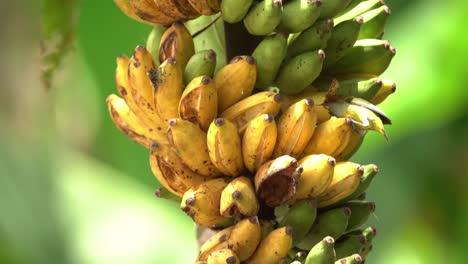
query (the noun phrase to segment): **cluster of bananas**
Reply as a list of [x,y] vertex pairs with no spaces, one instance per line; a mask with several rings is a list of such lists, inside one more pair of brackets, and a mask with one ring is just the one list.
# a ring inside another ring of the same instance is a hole
[[[199,226],[220,230],[201,246],[196,263],[362,263],[371,250],[376,230],[372,227],[359,229],[375,211],[375,204],[364,200],[366,191],[378,170],[375,164],[361,165],[348,161],[359,148],[368,130],[373,130],[387,138],[384,125],[392,122],[377,106],[396,90],[395,82],[378,77],[389,65],[396,51],[387,41],[381,40],[390,10],[381,0],[291,0],[284,3],[280,0],[253,1],[249,0],[196,1],[116,0],[120,8],[129,16],[160,19],[163,12],[173,20],[148,21],[170,27],[155,26],[148,39],[146,47],[138,46],[131,57],[121,56],[117,58],[116,83],[120,96],[109,95],[107,102],[111,118],[119,129],[131,139],[149,149],[151,170],[162,186],[156,195],[179,202],[180,207]],[[190,19],[202,14],[212,14],[219,11],[228,24],[242,21],[250,35],[266,35],[252,53],[236,56],[216,71],[218,54],[211,50],[196,50],[191,33],[180,20]],[[167,13],[190,9],[197,10],[192,17],[185,13],[183,17]]]

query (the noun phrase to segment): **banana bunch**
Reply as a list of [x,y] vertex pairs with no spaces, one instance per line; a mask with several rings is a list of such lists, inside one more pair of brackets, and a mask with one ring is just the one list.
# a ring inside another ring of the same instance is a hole
[[[391,124],[390,118],[376,106],[396,90],[395,82],[379,77],[389,65],[396,51],[382,36],[390,11],[382,0],[224,0],[186,1],[174,0],[114,0],[128,16],[154,25],[145,46],[138,45],[131,57],[118,56],[115,78],[118,95],[112,94],[107,99],[110,116],[119,130],[132,140],[148,149],[151,171],[162,186],[155,192],[158,197],[177,202],[197,226],[218,231],[202,244],[195,263],[362,263],[372,249],[372,240],[376,233],[373,227],[362,228],[375,211],[375,202],[365,201],[366,192],[378,171],[375,164],[361,165],[349,160],[358,150],[369,130],[388,136],[384,126]],[[207,49],[210,43],[195,46],[194,35],[183,22],[204,15],[211,15],[219,11],[224,22],[244,26],[249,35],[262,36],[261,40],[249,54],[236,54],[225,64],[220,64],[228,54]]]

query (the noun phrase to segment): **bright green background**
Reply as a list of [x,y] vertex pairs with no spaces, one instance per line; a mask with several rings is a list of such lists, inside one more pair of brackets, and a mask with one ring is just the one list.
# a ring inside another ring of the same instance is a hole
[[[148,166],[146,150],[130,141],[117,131],[108,117],[104,101],[107,95],[115,92],[114,75],[116,56],[123,53],[129,55],[137,44],[144,43],[150,27],[132,21],[119,12],[110,0],[80,0],[81,10],[76,45],[59,70],[51,91],[47,93],[40,85],[38,76],[37,7],[20,1],[8,1],[8,8],[1,11],[2,54],[0,101],[0,239],[0,263],[191,263],[196,253],[193,224],[174,204],[154,197],[153,192],[158,185]],[[397,48],[397,55],[384,77],[397,81],[398,89],[381,107],[393,119],[393,125],[388,127],[389,143],[375,133],[369,133],[361,150],[352,160],[363,164],[376,163],[381,170],[367,195],[369,199],[377,202],[377,211],[372,223],[378,230],[373,252],[366,263],[396,263],[403,264],[436,263],[462,263],[468,247],[468,165],[468,109],[467,105],[468,59],[467,10],[465,1],[420,1],[386,0],[393,11],[385,37]]]

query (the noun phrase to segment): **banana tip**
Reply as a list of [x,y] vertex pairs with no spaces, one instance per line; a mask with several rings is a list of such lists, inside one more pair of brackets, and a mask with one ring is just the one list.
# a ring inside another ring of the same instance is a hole
[[211,81],[212,80],[211,77],[207,76],[203,76],[201,82],[203,85],[208,85]]
[[376,206],[375,202],[370,202],[368,205],[370,210],[372,211],[370,212],[375,212],[376,208]]
[[318,54],[320,58],[320,60],[324,61],[323,60],[325,59],[326,55],[324,51],[325,50],[320,49],[318,50]]
[[242,193],[240,191],[236,191],[232,193],[232,198],[236,200],[238,200],[242,198]]
[[336,165],[336,159],[333,157],[329,157],[328,160],[329,165],[333,167]]
[[225,124],[225,120],[222,118],[217,118],[213,121],[215,125],[219,127],[224,125]]
[[361,25],[364,23],[364,18],[361,16],[357,16],[359,17],[356,17],[354,21],[358,24]]
[[177,125],[177,119],[173,118],[174,119],[170,119],[168,122],[170,127],[171,126],[172,127]]
[[259,220],[257,216],[253,216],[249,218],[249,221],[253,224],[259,224]]
[[333,238],[334,237],[328,236],[323,239],[323,240],[326,244],[330,245],[334,245],[335,241]]
[[351,210],[352,209],[348,207],[344,207],[343,210],[343,211],[346,216],[350,216],[352,212]]
[[231,256],[227,258],[226,259],[226,263],[229,264],[233,264],[237,263],[237,257],[235,256]]
[[285,229],[285,233],[290,236],[294,235],[293,234],[293,228],[290,226],[286,226]]
[[250,65],[255,65],[256,63],[256,62],[255,58],[254,58],[250,56],[246,56],[246,59],[247,63],[252,64]]

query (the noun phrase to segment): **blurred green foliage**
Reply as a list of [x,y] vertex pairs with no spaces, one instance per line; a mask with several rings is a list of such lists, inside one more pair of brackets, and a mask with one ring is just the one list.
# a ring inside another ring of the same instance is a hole
[[[153,194],[158,185],[148,166],[146,150],[127,139],[113,125],[107,114],[105,99],[108,94],[116,92],[114,82],[115,58],[122,53],[129,55],[137,44],[144,44],[150,28],[126,17],[109,1],[79,1],[79,19],[74,33],[77,38],[75,48],[64,57],[59,67],[50,92],[46,93],[40,82],[38,48],[35,39],[31,12],[22,1],[7,1],[8,12],[1,10],[0,32],[12,37],[17,32],[25,32],[21,39],[5,38],[5,48],[0,53],[9,60],[8,69],[1,65],[0,116],[0,205],[0,263],[191,263],[197,251],[193,224],[173,203],[156,199]],[[373,251],[366,263],[400,264],[439,263],[462,263],[468,243],[468,164],[468,131],[467,82],[468,36],[465,29],[468,22],[464,1],[418,1],[386,0],[393,11],[385,37],[397,48],[397,56],[384,76],[397,82],[397,91],[381,107],[392,117],[393,125],[388,128],[390,143],[375,133],[369,133],[360,151],[352,160],[363,164],[376,163],[381,170],[366,197],[377,202],[377,212],[371,223],[379,229]],[[52,9],[44,17],[54,28],[71,29],[65,19],[78,10],[70,9],[63,12]],[[61,4],[67,1],[48,1]]]

